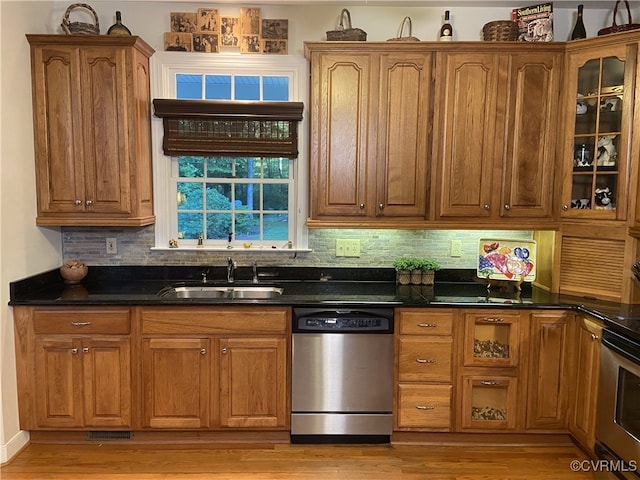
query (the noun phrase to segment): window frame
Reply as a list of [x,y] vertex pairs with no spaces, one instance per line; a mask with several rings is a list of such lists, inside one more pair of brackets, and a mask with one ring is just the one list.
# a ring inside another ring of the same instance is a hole
[[[303,120],[298,124],[298,157],[290,162],[293,178],[290,200],[289,222],[294,222],[293,230],[294,236],[291,240],[295,251],[308,250],[308,231],[306,227],[306,219],[308,215],[308,106],[308,87],[309,70],[308,63],[304,57],[291,55],[282,56],[258,55],[245,55],[226,53],[210,54],[182,52],[156,52],[151,58],[151,98],[176,99],[175,75],[181,73],[230,75],[288,76],[290,84],[290,101],[304,102]],[[170,219],[177,209],[171,206],[175,201],[175,195],[170,194],[176,183],[172,177],[172,166],[174,162],[171,157],[165,155],[162,148],[163,126],[162,119],[152,115],[151,133],[152,139],[154,211],[156,217],[154,249],[170,250],[169,241],[178,235],[170,230],[173,223]],[[226,250],[227,245],[226,241],[208,241],[198,249],[213,250]],[[291,251],[285,242],[278,241],[269,251]],[[177,251],[197,247],[194,245],[181,245]],[[234,247],[242,248],[242,245],[234,241]]]

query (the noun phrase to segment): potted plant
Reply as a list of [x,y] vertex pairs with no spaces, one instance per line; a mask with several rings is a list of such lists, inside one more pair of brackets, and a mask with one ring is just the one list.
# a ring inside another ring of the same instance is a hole
[[397,272],[397,279],[398,283],[405,285],[410,283],[415,284],[421,284],[432,285],[434,278],[434,272],[441,269],[440,263],[432,259],[412,257],[402,257],[394,260],[393,265]]
[[417,268],[416,259],[414,258],[402,257],[397,259],[393,262],[393,266],[396,270],[397,274],[396,278],[398,283],[402,285],[406,285],[411,283],[411,272]]
[[435,260],[426,258],[421,260],[420,269],[422,274],[421,277],[421,283],[424,285],[433,285],[434,283],[435,272],[442,268],[440,264]]

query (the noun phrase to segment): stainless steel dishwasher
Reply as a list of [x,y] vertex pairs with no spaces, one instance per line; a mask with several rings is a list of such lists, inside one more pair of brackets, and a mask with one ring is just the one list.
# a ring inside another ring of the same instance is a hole
[[292,363],[292,400],[291,443],[345,443],[349,442],[380,443],[389,442],[392,428],[393,378],[393,308],[294,308]]

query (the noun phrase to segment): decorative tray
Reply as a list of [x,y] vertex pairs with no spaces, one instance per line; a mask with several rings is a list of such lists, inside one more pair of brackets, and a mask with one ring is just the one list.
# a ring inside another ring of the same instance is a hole
[[536,242],[532,240],[506,239],[490,239],[483,238],[479,239],[477,277],[493,280],[523,281],[530,282],[534,281],[536,276]]

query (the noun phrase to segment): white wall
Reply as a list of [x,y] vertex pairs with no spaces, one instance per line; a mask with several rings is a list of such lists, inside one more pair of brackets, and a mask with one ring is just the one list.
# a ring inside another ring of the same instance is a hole
[[[1,388],[0,415],[0,463],[8,460],[28,440],[28,435],[19,429],[16,390],[12,309],[7,306],[9,298],[8,282],[59,266],[62,258],[60,229],[35,227],[34,219],[36,214],[31,102],[29,47],[24,35],[28,33],[61,33],[59,26],[70,0],[40,1],[22,1],[0,0],[1,43],[0,82],[2,112],[0,130],[1,155],[0,160],[0,308],[0,358]],[[195,12],[199,7],[216,5],[215,2],[90,1],[98,13],[102,34],[114,22],[114,11],[120,10],[125,24],[157,50],[163,50],[163,33],[169,29],[169,12]],[[369,41],[382,41],[395,36],[403,16],[410,15],[413,22],[413,35],[423,40],[434,40],[440,26],[443,7],[414,7],[365,6],[349,6],[354,26],[366,30]],[[289,18],[289,54],[302,55],[304,40],[315,41],[325,40],[325,31],[334,29],[342,7],[336,4],[319,5],[262,5],[263,18]],[[499,7],[456,7],[453,0],[449,5],[458,40],[479,40],[482,26],[489,21],[508,18],[511,6],[522,6],[528,2],[516,2],[512,5]],[[574,5],[567,9],[555,8],[555,40],[563,41],[567,38],[574,22]],[[611,23],[611,10],[594,10],[586,1],[585,22],[589,36],[594,36],[598,29]],[[238,15],[240,5],[257,5],[260,1],[251,3],[219,4],[218,8],[224,15]],[[633,13],[638,18],[637,6]]]

